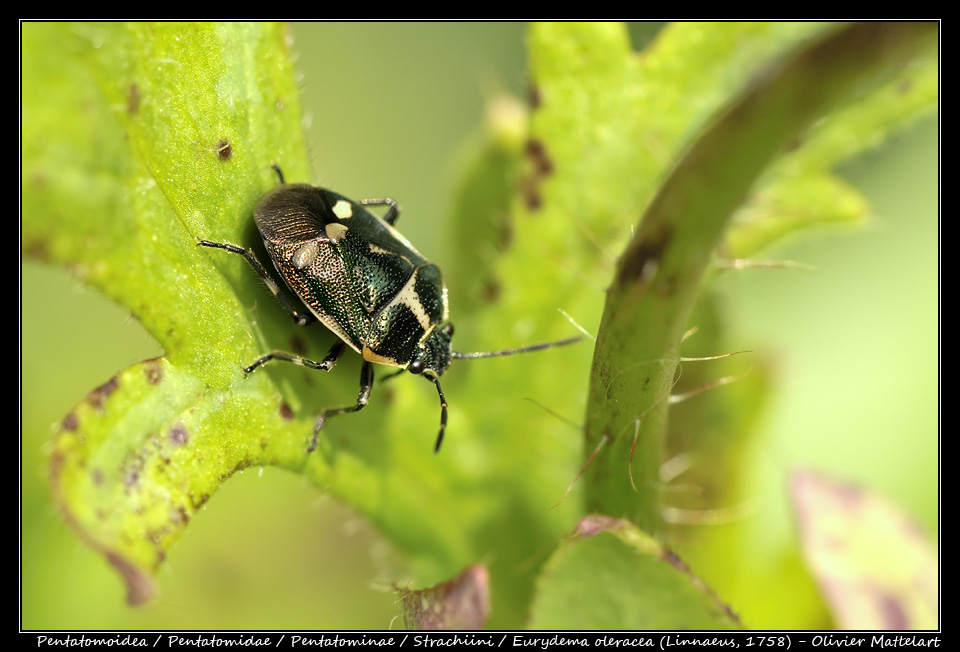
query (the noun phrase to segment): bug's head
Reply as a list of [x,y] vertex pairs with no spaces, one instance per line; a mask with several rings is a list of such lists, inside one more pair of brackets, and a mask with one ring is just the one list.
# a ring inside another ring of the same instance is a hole
[[451,339],[453,332],[453,325],[448,322],[432,330],[428,336],[419,344],[414,356],[407,369],[412,373],[425,375],[429,378],[437,378],[443,374],[449,366],[451,359]]

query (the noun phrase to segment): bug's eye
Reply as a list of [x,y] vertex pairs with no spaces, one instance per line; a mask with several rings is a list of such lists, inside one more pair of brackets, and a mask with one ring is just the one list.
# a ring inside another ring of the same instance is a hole
[[424,372],[425,366],[424,362],[420,360],[416,360],[411,362],[408,368],[411,373],[416,374],[420,374]]

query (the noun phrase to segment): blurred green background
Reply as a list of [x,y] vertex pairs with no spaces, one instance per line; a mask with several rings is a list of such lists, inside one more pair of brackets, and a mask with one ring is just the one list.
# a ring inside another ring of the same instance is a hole
[[[403,578],[403,564],[360,518],[326,498],[300,477],[269,468],[237,474],[205,507],[168,558],[158,577],[159,598],[143,608],[127,607],[120,578],[58,519],[46,483],[46,449],[56,423],[91,389],[131,363],[163,353],[130,315],[70,278],[64,270],[22,264],[22,627],[26,629],[201,628],[388,628],[400,610],[389,583]],[[938,137],[936,121],[930,118],[846,166],[843,172],[869,199],[875,217],[865,230],[841,230],[790,243],[772,254],[814,265],[817,271],[753,270],[725,275],[723,286],[738,347],[774,356],[776,392],[763,421],[763,442],[752,481],[761,500],[755,519],[760,541],[773,559],[794,535],[785,500],[784,475],[796,467],[816,468],[867,485],[901,504],[934,537],[938,527]],[[469,140],[482,126],[485,100],[503,91],[525,96],[524,25],[518,23],[472,24],[294,24],[308,142],[316,181],[351,197],[392,196],[403,203],[402,231],[442,268],[445,260],[442,224]],[[639,49],[659,26],[645,23],[631,29]]]

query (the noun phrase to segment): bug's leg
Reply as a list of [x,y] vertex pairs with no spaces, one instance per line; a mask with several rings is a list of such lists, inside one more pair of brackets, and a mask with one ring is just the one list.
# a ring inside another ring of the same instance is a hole
[[256,272],[263,280],[272,294],[278,299],[284,309],[291,317],[298,326],[304,326],[316,322],[316,317],[311,313],[299,312],[285,295],[281,292],[280,288],[256,257],[252,251],[229,243],[219,243],[206,240],[199,240],[198,246],[221,249],[234,254],[242,255]]
[[313,361],[294,354],[280,351],[275,351],[259,358],[243,370],[246,376],[261,366],[272,360],[279,360],[316,370],[328,371],[336,365],[345,349],[345,343],[341,341],[337,341],[330,349],[322,361],[320,362]]
[[402,374],[409,371],[407,370],[409,369],[401,368],[393,372],[388,374],[381,377],[381,381],[389,380]]
[[313,435],[311,442],[307,450],[308,453],[312,452],[317,448],[319,433],[327,417],[342,413],[353,412],[357,412],[367,405],[372,389],[374,378],[373,367],[372,363],[364,360],[361,370],[360,386],[358,395],[357,404],[338,408],[329,408],[324,410],[319,414],[315,423]]
[[448,406],[440,385],[436,378],[429,378],[436,386],[439,395],[441,406],[441,418],[440,429],[435,443],[434,454],[438,453],[442,444],[447,423],[447,410]]
[[364,199],[360,201],[361,204],[367,206],[374,206],[387,205],[389,208],[383,218],[386,222],[392,226],[400,216],[400,206],[396,201],[388,197],[389,198]]
[[278,177],[280,184],[285,184],[285,179],[282,170],[278,164],[275,163],[270,166],[274,170]]

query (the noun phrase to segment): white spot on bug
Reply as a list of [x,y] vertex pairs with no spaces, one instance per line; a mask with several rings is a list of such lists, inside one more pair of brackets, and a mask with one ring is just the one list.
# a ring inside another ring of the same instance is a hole
[[265,278],[264,280],[267,286],[271,293],[275,296],[279,294],[279,289],[277,285],[273,280],[269,278]]
[[330,223],[325,226],[325,232],[328,239],[335,243],[344,238],[348,230],[347,226],[337,223]]
[[346,200],[341,199],[336,202],[332,209],[333,213],[340,219],[347,219],[353,216],[352,207]]
[[302,270],[311,266],[315,261],[319,252],[318,243],[310,241],[300,246],[294,253],[291,262],[297,270]]

